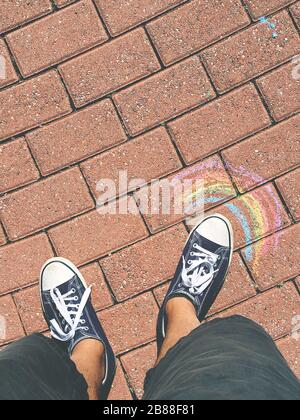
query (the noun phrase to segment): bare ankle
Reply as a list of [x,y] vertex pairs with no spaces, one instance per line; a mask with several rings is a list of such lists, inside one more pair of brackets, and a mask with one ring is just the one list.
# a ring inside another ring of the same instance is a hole
[[200,323],[197,317],[196,310],[193,304],[185,298],[177,297],[172,299],[168,302],[166,306],[167,326],[166,335],[157,363],[158,364],[168,351],[172,348],[183,338],[189,335],[192,331],[200,326]]
[[82,341],[78,343],[74,349],[71,359],[75,364],[78,371],[82,374],[85,379],[88,386],[88,392],[90,400],[97,400],[99,395],[101,385],[105,375],[105,349],[102,343],[99,341],[91,339],[87,339]]
[[184,297],[176,297],[174,298],[169,300],[166,305],[166,314],[169,318],[176,317],[180,315],[184,314],[185,317],[197,318],[196,310],[195,307],[192,302],[187,299]]
[[103,345],[100,341],[93,339],[88,339],[80,341],[75,347],[74,347],[72,355],[81,353],[86,352],[91,352],[100,355],[105,352],[104,346]]

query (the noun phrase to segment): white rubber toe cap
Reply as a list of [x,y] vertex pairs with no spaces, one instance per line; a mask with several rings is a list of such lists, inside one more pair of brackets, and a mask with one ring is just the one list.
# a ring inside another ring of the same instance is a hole
[[41,273],[41,285],[42,291],[48,291],[53,289],[67,282],[73,278],[75,273],[67,262],[63,260],[58,258],[57,259],[53,259],[48,261],[44,266]]
[[231,231],[232,231],[230,222],[224,217],[220,215],[215,215],[206,219],[200,224],[196,230],[201,236],[221,246],[227,247],[231,247],[232,241],[232,236]]

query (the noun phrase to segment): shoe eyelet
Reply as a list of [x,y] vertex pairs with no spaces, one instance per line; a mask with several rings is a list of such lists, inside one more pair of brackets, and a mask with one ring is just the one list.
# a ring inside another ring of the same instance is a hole
[[87,327],[84,328],[85,331],[89,331],[89,328]]
[[188,263],[190,265],[192,265],[192,260],[189,260]]
[[197,248],[197,244],[195,242],[193,245],[194,250],[195,249]]
[[192,252],[189,254],[193,257],[195,254],[196,253]]
[[76,292],[75,288],[72,288],[71,292],[74,294]]
[[81,324],[83,325],[87,323],[86,322],[85,320],[81,320]]
[[75,302],[77,302],[79,298],[77,297],[79,296],[75,296],[74,299]]

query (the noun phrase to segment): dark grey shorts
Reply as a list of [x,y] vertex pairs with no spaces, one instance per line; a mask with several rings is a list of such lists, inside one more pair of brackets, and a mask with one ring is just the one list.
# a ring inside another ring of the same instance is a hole
[[271,338],[260,326],[249,320],[239,316],[235,316],[227,319],[217,319],[201,326],[179,342],[166,356],[157,367],[148,373],[145,383],[145,392],[144,399],[149,400],[271,400],[295,400],[300,399],[300,383],[287,364]]
[[[253,322],[241,317],[234,317],[226,319],[215,320],[203,325],[178,343],[166,356],[157,367],[149,372],[146,379],[144,400],[204,400],[208,399],[231,400],[241,399],[286,400],[300,400],[300,383],[292,372],[267,333]],[[37,334],[23,339],[9,346],[0,353],[0,400],[83,400],[88,398],[86,381],[78,372],[63,347],[54,341]]]

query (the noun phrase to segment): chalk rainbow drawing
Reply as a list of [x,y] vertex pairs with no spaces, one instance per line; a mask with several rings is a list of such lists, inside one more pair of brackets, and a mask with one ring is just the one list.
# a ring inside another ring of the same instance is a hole
[[[256,174],[249,172],[242,166],[236,168],[230,165],[226,165],[232,175],[237,175],[247,184],[265,185],[252,191],[236,197],[236,192],[232,185],[229,175],[224,170],[223,163],[217,159],[204,162],[182,171],[173,177],[172,183],[175,195],[177,186],[180,187],[180,182],[184,179],[196,179],[203,178],[204,182],[204,191],[193,191],[193,198],[196,199],[193,204],[195,210],[203,207],[208,210],[215,206],[222,204],[230,213],[234,223],[241,226],[244,238],[243,248],[246,261],[250,263],[253,271],[257,269],[263,257],[277,248],[279,239],[278,235],[267,236],[271,233],[276,232],[283,226],[283,214],[282,205],[278,195],[272,184],[266,184],[265,180]],[[191,193],[183,198],[187,203],[191,203]],[[188,208],[188,214],[192,214],[194,208]]]
[[276,25],[273,23],[269,21],[269,19],[263,16],[264,17],[259,18],[259,22],[262,24],[268,25],[267,26],[272,32],[272,36],[274,39],[278,38],[278,34],[276,30]]

